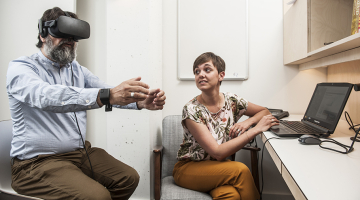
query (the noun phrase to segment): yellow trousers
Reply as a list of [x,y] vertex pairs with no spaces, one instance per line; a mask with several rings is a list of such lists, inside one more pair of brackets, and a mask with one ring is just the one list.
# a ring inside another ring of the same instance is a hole
[[228,160],[224,161],[212,161],[208,160],[206,161],[178,161],[175,165],[173,172],[173,176],[176,184],[182,187],[197,191],[210,193],[214,200],[222,199],[231,200],[251,200],[260,199],[259,194],[250,171],[246,165],[240,162],[232,161]]

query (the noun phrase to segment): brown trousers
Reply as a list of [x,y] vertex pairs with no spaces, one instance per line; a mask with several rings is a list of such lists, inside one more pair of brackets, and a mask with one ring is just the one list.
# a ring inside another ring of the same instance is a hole
[[213,161],[207,160],[205,161],[177,161],[173,170],[173,176],[176,184],[182,187],[202,192],[207,192],[212,196],[214,200],[241,200],[239,199],[250,200],[260,199],[260,197],[256,187],[251,173],[247,166],[243,163],[229,160],[223,161]]
[[139,176],[136,170],[111,156],[105,150],[98,148],[92,148],[90,143],[86,140],[85,147],[89,155],[94,174],[94,179],[92,179],[92,173],[86,153],[84,149],[80,149],[75,151],[61,154],[44,155],[40,155],[34,158],[26,160],[13,159],[12,170],[12,187],[17,193],[45,199],[84,199],[88,200],[92,199],[96,200],[115,199],[128,199],[136,189],[139,181]]

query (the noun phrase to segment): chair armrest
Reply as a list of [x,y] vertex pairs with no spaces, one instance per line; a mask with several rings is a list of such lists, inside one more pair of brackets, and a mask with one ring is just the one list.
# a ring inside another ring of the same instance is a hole
[[249,146],[244,146],[242,149],[253,151],[260,151],[261,149],[257,147]]
[[163,146],[157,146],[153,148],[154,158],[154,192],[155,200],[159,200],[160,199],[161,183],[161,177],[162,159],[162,154]]
[[154,153],[162,153],[163,146],[155,146],[153,150]]

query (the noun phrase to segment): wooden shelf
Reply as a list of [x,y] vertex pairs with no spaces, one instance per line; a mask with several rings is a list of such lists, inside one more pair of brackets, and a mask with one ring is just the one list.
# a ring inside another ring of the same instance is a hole
[[[353,0],[305,0],[301,1],[296,1],[284,15],[284,65],[298,65],[300,70],[303,70],[312,68],[325,67],[329,65],[341,63],[360,59],[360,33],[350,35],[350,25],[352,14],[352,8]],[[325,42],[334,42],[331,44],[324,46]]]
[[349,62],[351,61],[360,60],[360,47],[359,47],[352,49],[335,54],[329,56],[314,60],[304,63],[297,65],[299,66],[299,70],[304,70],[309,69],[322,67],[326,67],[332,65]]
[[306,58],[301,59],[287,64],[294,65],[299,65],[300,69],[301,70],[320,67],[325,67],[328,65],[336,64],[354,60],[360,59],[360,33],[357,33],[348,37],[335,42],[331,44],[313,51],[308,53]]

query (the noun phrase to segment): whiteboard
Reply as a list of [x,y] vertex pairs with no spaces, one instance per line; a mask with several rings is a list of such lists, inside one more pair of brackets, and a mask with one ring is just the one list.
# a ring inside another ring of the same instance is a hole
[[194,80],[193,68],[193,64],[196,58],[203,53],[208,52],[212,52],[221,57],[225,61],[226,65],[225,76],[224,80],[248,80],[248,68],[249,64],[248,59],[248,0],[177,0],[178,14],[178,50],[177,54],[178,80]]

